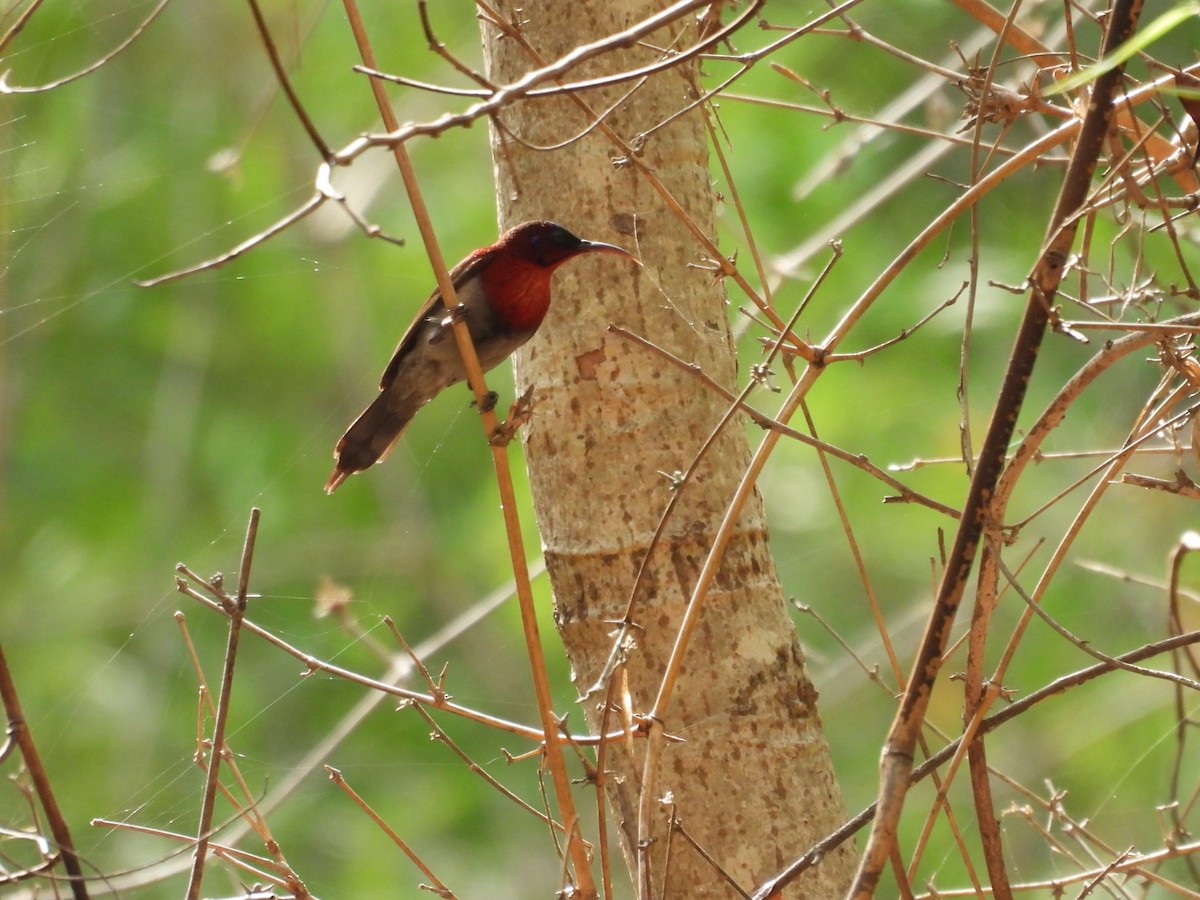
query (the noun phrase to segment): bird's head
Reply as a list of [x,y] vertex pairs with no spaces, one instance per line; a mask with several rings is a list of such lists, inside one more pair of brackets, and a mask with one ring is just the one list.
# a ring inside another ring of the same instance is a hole
[[576,256],[594,252],[612,253],[640,263],[631,253],[616,245],[581,239],[557,223],[546,221],[531,221],[516,226],[504,233],[493,246],[477,252],[487,259],[480,273],[481,287],[497,318],[507,332],[532,334],[539,326],[550,305],[552,276],[558,267]]
[[607,243],[582,239],[557,223],[549,221],[530,221],[515,226],[504,233],[493,247],[493,251],[553,270],[566,261],[578,255],[593,252],[613,253],[637,262],[637,258],[621,247]]

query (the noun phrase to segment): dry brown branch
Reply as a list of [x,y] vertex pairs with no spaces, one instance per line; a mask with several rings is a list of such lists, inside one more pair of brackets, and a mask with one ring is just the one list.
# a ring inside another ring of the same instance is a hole
[[325,766],[330,778],[374,823],[382,831],[388,836],[423,874],[433,882],[433,888],[421,884],[424,889],[430,890],[437,896],[453,900],[456,896],[434,873],[426,863],[346,781],[339,770],[331,766]]
[[[575,82],[560,83],[551,88],[521,90],[520,97],[534,98],[570,94],[640,80],[681,65],[740,30],[758,13],[765,0],[753,0],[730,23],[692,47],[673,52],[660,61],[612,75]],[[669,26],[694,9],[708,5],[712,0],[682,0],[658,14],[644,19],[627,31],[575,50],[563,59],[564,72],[592,58],[625,48],[656,31]],[[373,66],[355,66],[355,70],[376,78],[410,86],[463,96],[489,97],[507,89],[493,86],[482,91],[464,91],[430,85],[381,72]],[[469,71],[476,80],[483,80],[467,67],[455,61],[454,66],[461,71]],[[863,0],[853,0],[848,5],[855,5]],[[485,11],[489,8],[480,4]]]
[[[1030,464],[1043,457],[1040,449],[1052,431],[1062,423],[1069,408],[1097,378],[1121,360],[1161,340],[1169,340],[1172,334],[1188,334],[1200,327],[1200,314],[1191,313],[1158,323],[1116,325],[1115,329],[1132,332],[1106,344],[1074,375],[1066,382],[1048,406],[1028,429],[1024,438],[1013,452],[997,485],[997,502],[1000,509],[1006,506],[1019,477]],[[1100,328],[1107,327],[1103,323],[1092,323],[1092,327]]]
[[256,26],[279,85],[283,91],[294,114],[323,160],[329,162],[331,155],[331,151],[309,116],[294,89],[276,47],[257,0],[248,0]]
[[[368,677],[320,659],[290,644],[274,633],[246,618],[242,624],[242,629],[257,636],[278,649],[300,661],[308,674],[320,672],[399,699],[443,710],[486,726],[530,740],[541,741],[545,734],[539,729],[488,715],[448,700],[439,701],[432,695],[410,690],[388,682]],[[197,591],[182,578],[177,580],[177,589],[210,610],[222,614],[228,614],[222,604]],[[600,741],[599,736],[584,734],[572,734],[569,739],[572,744],[591,745]],[[188,579],[210,590],[208,582],[183,565],[178,569]],[[607,741],[623,737],[624,731],[604,736]]]
[[221,760],[225,752],[225,736],[242,624],[246,609],[249,578],[261,510],[254,508],[251,512],[239,572],[236,594],[231,598],[222,591],[217,595],[227,610],[229,622],[225,659],[211,742],[211,752],[207,769],[192,869],[187,890],[188,900],[199,899],[211,828]]
[[[888,628],[885,616],[872,580],[867,570],[867,564],[836,482],[825,452],[818,448],[818,458],[831,497],[835,505],[840,523],[852,556],[857,573],[881,643],[887,655],[895,688],[899,690],[903,683],[903,671]],[[810,432],[816,437],[816,425],[808,408],[805,404],[802,411]]]
[[135,280],[135,286],[146,288],[155,287],[205,271],[218,268],[238,258],[286,230],[321,207],[327,200],[331,199],[331,195],[318,191],[301,206],[266,229],[243,241],[224,253],[191,266],[148,279]]
[[484,89],[488,91],[495,90],[496,86],[480,73],[470,66],[460,60],[436,37],[429,17],[427,0],[418,0],[418,7],[423,31],[430,50],[442,58],[459,72],[477,83]]
[[[753,900],[771,900],[805,870],[872,821],[878,809],[877,801],[850,819],[846,824],[798,857],[783,870],[758,886],[752,895]],[[1047,699],[1060,696],[1101,676],[1116,671],[1117,666],[1102,662],[1060,677],[984,719],[976,729],[976,736],[981,737],[991,733]],[[1200,643],[1200,631],[1194,631],[1142,646],[1113,658],[1121,663],[1137,663],[1165,652],[1171,652]],[[917,784],[954,757],[962,743],[962,738],[951,741],[910,773],[909,785]]]
[[5,33],[0,38],[0,52],[3,52],[29,21],[41,5],[44,0],[32,0],[29,4],[14,21]]
[[[505,106],[531,95],[538,85],[557,79],[594,57],[628,45],[664,26],[704,3],[699,0],[683,0],[661,13],[640,22],[623,32],[574,50],[559,60],[532,71],[513,84],[500,87],[462,113],[446,114],[431,122],[400,127],[376,79],[371,81],[379,109],[388,109],[384,116],[387,133],[380,135],[364,135],[332,155],[304,115],[301,120],[326,161],[317,169],[315,194],[301,206],[262,231],[241,242],[232,249],[216,257],[160,276],[135,282],[140,287],[157,286],[226,264],[283,232],[331,199],[340,202],[356,224],[370,237],[382,236],[378,229],[356,216],[333,185],[333,169],[349,165],[361,154],[374,147],[388,147],[396,154],[407,141],[419,136],[436,136],[449,129],[467,127],[480,118],[493,116]],[[276,64],[276,71],[285,90],[291,95],[281,64]],[[431,235],[423,230],[422,235],[428,251]],[[367,71],[378,72],[376,65],[364,62]],[[292,107],[299,114],[303,111],[297,98]],[[365,30],[359,23],[360,40],[365,39]],[[681,60],[671,59],[669,65],[679,65]],[[451,298],[453,293],[447,294],[443,287],[443,297]],[[564,91],[561,86],[552,92]]]
[[[229,844],[215,841],[210,834],[209,848],[212,855],[249,874],[286,892],[296,892],[297,896],[309,897],[289,867],[275,860],[241,850]],[[194,836],[128,822],[97,818],[90,823],[94,826],[152,836],[174,842],[180,845],[179,849],[167,858],[184,854],[194,845]],[[272,892],[254,892],[238,898],[244,900],[255,898],[263,900],[277,900],[278,895]],[[112,887],[116,877],[131,874],[140,870],[128,870],[109,874],[105,878],[106,886]],[[154,870],[165,861],[160,861],[146,871],[148,877],[145,883],[150,883],[160,877]],[[228,823],[223,823],[213,828],[214,835],[224,829]],[[234,814],[233,819],[242,818],[244,811],[240,810]]]
[[[562,821],[570,824],[578,822],[560,744],[556,738],[558,731],[535,610],[506,446],[489,441],[499,492],[535,695],[537,699],[546,756]],[[452,310],[458,307],[457,297],[414,171],[403,143],[395,143],[392,149],[446,308]],[[465,318],[452,316],[453,332],[467,375],[467,379],[479,405],[484,429],[489,438],[498,431],[499,423],[491,407],[484,401],[489,393]],[[591,900],[596,894],[585,844],[575,828],[569,827],[566,857],[570,858],[574,870],[568,881],[578,889],[583,900]],[[354,0],[343,0],[363,63],[376,69],[373,51]],[[392,132],[399,126],[378,81],[372,81],[372,89],[385,126]]]
[[[1122,71],[1120,65],[1099,76],[1093,87],[1093,93],[1046,237],[1046,243],[1032,277],[1032,289],[1001,392],[973,475],[962,519],[930,619],[903,700],[885,746],[880,779],[879,811],[851,895],[866,900],[874,894],[882,870],[895,845],[896,832],[913,764],[913,751],[946,644],[986,522],[992,492],[1001,474],[1007,445],[1017,418],[1076,230],[1071,218],[1087,198],[1093,169],[1113,118],[1113,96]],[[1107,23],[1102,54],[1112,53],[1135,29],[1141,3],[1118,0]]]
[[[413,704],[412,707],[433,730],[430,735],[431,739],[442,743],[464,762],[472,773],[477,775],[491,787],[524,811],[534,816],[556,831],[565,832],[564,826],[547,813],[535,808],[506,787],[487,772],[485,768],[477,763],[451,739],[449,735],[434,719],[425,707],[419,704]],[[603,746],[604,742],[602,738],[599,745]]]
[[997,558],[997,565],[1009,584],[1033,612],[1054,631],[1080,650],[1086,654],[1122,670],[1147,677],[1165,680],[1193,691],[1200,691],[1200,681],[1183,676],[1173,672],[1151,669],[1121,661],[1096,649],[1090,641],[1077,636],[1047,613],[1043,606],[1022,589],[1016,577],[999,558],[998,548],[993,548],[992,552]]
[[[253,828],[270,847],[265,817],[280,807],[313,772],[320,769],[348,736],[361,728],[363,722],[384,699],[395,694],[372,690],[367,692],[326,735],[297,762],[283,781],[273,784],[269,793],[258,800],[251,799],[249,790],[244,790],[241,804],[227,794],[230,805],[240,809],[233,821],[214,830],[226,836],[226,844],[236,843],[248,828]],[[413,650],[419,656],[433,654],[474,625],[511,596],[511,588],[506,586],[450,622]],[[144,870],[139,878],[121,877],[124,873],[106,873],[106,881],[116,888],[131,890],[154,882],[184,868],[168,859]],[[395,688],[406,681],[412,672],[411,662],[394,657],[379,682]],[[201,700],[209,716],[216,714],[199,663],[185,628],[183,632],[201,688]],[[207,598],[184,591],[219,612],[221,607]],[[109,827],[135,827],[127,824],[97,820],[92,823]],[[232,771],[237,772],[237,760],[231,757],[224,764]],[[399,697],[401,703],[423,708],[419,702]],[[203,739],[203,724],[197,723],[198,742]],[[190,842],[192,837],[169,835],[172,839]],[[244,627],[253,632],[260,626],[245,622]],[[190,847],[185,846],[175,855],[181,857]],[[182,621],[182,613],[176,613],[176,618]],[[184,566],[182,570],[192,575]]]
[[[130,34],[113,49],[79,71],[44,84],[35,86],[17,86],[8,83],[9,71],[0,73],[0,94],[28,94],[45,92],[64,86],[94,73],[116,58],[146,32],[150,25],[165,8],[170,0],[162,0]],[[40,5],[40,0],[29,7],[0,40],[0,49],[6,46],[26,24]]]
[[[968,209],[985,193],[1002,180],[1010,169],[1016,170],[1026,157],[1031,159],[1065,139],[1066,135],[1054,131],[1003,164],[975,185],[920,233],[850,308],[836,325],[818,354],[818,359],[834,349],[890,282],[927,243],[963,210]],[[710,549],[676,641],[676,652],[671,656],[675,666],[681,664],[684,649],[710,582],[719,564],[743,503],[753,490],[762,469],[775,448],[779,435],[771,431],[756,452],[738,487]],[[669,700],[674,681],[668,669],[649,719],[648,748],[644,766],[642,808],[639,814],[639,823],[648,823],[650,819],[649,785],[658,766],[662,749],[663,734],[658,714]],[[802,403],[809,389],[824,370],[824,366],[810,365],[785,400],[781,417],[786,421]],[[639,876],[639,883],[645,885],[644,877]],[[1074,132],[1074,125],[1063,127]]]
[[[260,809],[258,802],[242,774],[236,756],[229,752],[227,744],[220,752],[223,764],[236,784],[241,797],[237,796],[218,777],[215,782],[217,790],[237,813],[236,818],[240,820],[261,839],[264,846],[278,850],[278,845],[271,835],[265,816]],[[218,712],[183,614],[177,611],[174,617],[180,627],[181,635],[187,647],[199,689],[197,708],[194,762],[208,780],[212,768],[204,762],[212,753],[212,742],[206,731],[206,722],[216,719]],[[281,853],[275,852],[276,862],[282,871],[291,871]],[[222,829],[216,828],[210,832],[210,836]]]
[[5,880],[13,884],[47,871],[61,859],[74,900],[87,900],[89,894],[67,822],[61,811],[48,774],[32,736],[6,656],[0,645],[0,700],[3,704],[6,721],[7,744],[4,755],[8,755],[14,749],[18,751],[40,806],[45,813],[54,844],[53,850],[44,838],[37,839],[43,861],[41,865],[19,872],[9,872]]
[[[1110,464],[1107,476],[1100,478],[1051,555],[1037,584],[1028,596],[1038,603],[1061,565],[1067,550],[1077,536],[1081,527],[1113,480],[1113,476],[1123,465],[1136,448],[1136,440],[1131,440],[1124,451],[1116,455]],[[1027,605],[1011,634],[991,679],[999,683],[1003,681],[1006,672],[1015,654],[1021,638],[1034,614],[1033,608]],[[998,556],[990,551],[986,554],[981,569],[981,594],[996,590],[993,586],[999,571]]]
[[[1014,883],[1011,887],[1013,894],[1037,893],[1041,895],[1063,896],[1067,890],[1085,883],[1095,884],[1099,879],[1115,874],[1131,874],[1152,879],[1170,888],[1177,897],[1196,897],[1195,893],[1184,885],[1160,879],[1147,872],[1145,867],[1172,859],[1182,858],[1191,861],[1200,853],[1200,842],[1191,842],[1144,853],[1128,851],[1107,864],[1070,875],[1046,880]],[[917,900],[941,900],[948,898],[992,896],[994,891],[986,887],[982,891],[950,889],[917,895]],[[1086,894],[1076,894],[1081,897]]]
[[953,306],[969,285],[963,284],[955,294],[937,306],[912,325],[906,327],[893,337],[875,345],[859,351],[826,354],[823,361],[827,365],[839,362],[852,361],[861,362],[868,357],[894,346],[910,337],[924,326],[931,322],[941,313]]

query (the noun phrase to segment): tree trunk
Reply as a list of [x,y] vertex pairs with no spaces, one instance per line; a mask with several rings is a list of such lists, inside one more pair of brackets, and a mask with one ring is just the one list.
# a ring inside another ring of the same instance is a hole
[[[555,219],[583,237],[620,243],[642,256],[642,271],[613,256],[582,257],[558,271],[551,315],[516,360],[518,390],[534,387],[534,416],[521,432],[559,627],[581,691],[600,677],[641,561],[673,489],[668,473],[686,470],[728,405],[693,376],[607,330],[609,323],[625,326],[734,388],[737,373],[723,285],[700,266],[700,249],[687,227],[599,128],[551,153],[533,150],[585,133],[591,121],[568,97],[526,101],[506,109],[491,131],[501,225],[537,218]],[[684,740],[669,744],[658,777],[657,798],[670,797],[683,829],[744,889],[751,889],[844,821],[844,812],[804,662],[770,554],[761,499],[756,494],[742,515],[687,652],[682,676],[664,720],[666,732]],[[697,575],[750,455],[741,419],[721,434],[681,497],[634,605],[636,647],[629,656],[628,675],[635,712],[649,711]],[[547,63],[659,10],[646,0],[523,1],[498,7]],[[694,110],[647,137],[640,157],[705,234],[716,234],[704,119]],[[731,897],[737,895],[679,833],[666,840],[670,808],[656,799],[651,866],[655,897]],[[606,121],[627,143],[675,113],[694,96],[695,68],[681,67],[651,78]],[[629,862],[635,857],[641,746],[633,760],[623,748],[609,748],[607,784]],[[484,42],[490,80],[505,85],[539,65],[519,43],[484,23]],[[853,875],[853,851],[845,846],[793,885],[788,896],[826,898],[842,894]],[[567,76],[572,80],[633,67],[655,59],[648,49],[607,54]],[[631,85],[580,94],[596,110],[604,110]],[[597,728],[602,694],[584,704],[590,725]],[[691,24],[679,47],[697,40]],[[653,42],[666,47],[671,37],[659,32]]]

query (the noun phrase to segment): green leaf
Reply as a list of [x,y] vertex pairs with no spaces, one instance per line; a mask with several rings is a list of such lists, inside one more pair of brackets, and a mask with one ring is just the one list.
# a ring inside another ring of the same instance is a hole
[[1200,15],[1200,3],[1192,2],[1179,5],[1167,11],[1152,22],[1095,65],[1072,74],[1058,82],[1043,94],[1050,96],[1067,92],[1089,83],[1104,73],[1123,63],[1133,55],[1161,38],[1190,18]]

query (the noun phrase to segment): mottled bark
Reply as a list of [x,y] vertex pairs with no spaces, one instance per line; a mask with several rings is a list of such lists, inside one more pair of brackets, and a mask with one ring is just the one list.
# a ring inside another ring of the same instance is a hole
[[[643,256],[642,271],[615,257],[576,259],[556,275],[554,304],[540,333],[517,357],[518,390],[534,386],[535,415],[522,434],[560,631],[582,691],[598,677],[612,646],[612,621],[622,616],[637,571],[673,487],[664,473],[686,470],[727,405],[678,368],[605,330],[610,323],[624,325],[734,387],[736,371],[723,284],[702,268],[697,241],[620,149],[598,130],[554,152],[535,151],[492,128],[501,225],[534,218],[554,218],[582,236],[622,244]],[[683,677],[665,717],[666,731],[685,740],[667,748],[657,788],[660,796],[669,793],[685,829],[746,890],[845,820],[810,681],[771,558],[761,499],[756,496],[743,514],[688,651]],[[700,567],[750,455],[740,420],[719,438],[674,513],[665,540],[655,551],[633,615],[641,630],[628,667],[635,707],[649,710]],[[500,11],[522,21],[525,37],[547,62],[657,11],[657,5],[629,0],[562,3],[526,0]],[[641,158],[706,234],[716,234],[704,120],[694,111],[648,137]],[[662,866],[669,809],[662,806],[655,824],[655,882],[671,897],[727,897],[736,895],[682,838],[673,837],[668,872]],[[690,69],[669,71],[650,80],[608,120],[627,143],[676,112],[694,96]],[[586,130],[590,119],[567,98],[523,102],[504,111],[501,125],[532,146],[551,145]],[[614,747],[610,752],[610,796],[631,858],[641,761]],[[788,890],[791,897],[833,898],[844,890],[853,872],[852,851],[845,847]],[[483,26],[489,78],[507,84],[537,65],[517,42]],[[598,59],[585,73],[614,72],[654,58],[638,48]],[[605,89],[580,95],[596,110],[605,109],[619,94]],[[585,705],[590,724],[598,724],[596,697]]]

